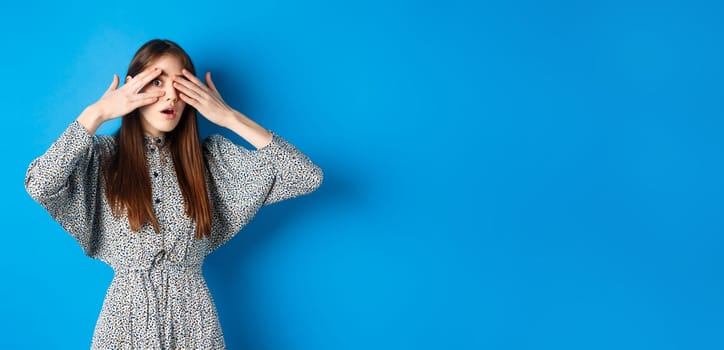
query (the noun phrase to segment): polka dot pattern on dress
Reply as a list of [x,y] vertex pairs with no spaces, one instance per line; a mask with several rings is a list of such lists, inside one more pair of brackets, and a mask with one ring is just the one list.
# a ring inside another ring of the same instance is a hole
[[321,169],[295,147],[274,133],[271,144],[257,150],[248,150],[219,135],[208,137],[203,144],[203,154],[207,169],[207,182],[213,215],[211,237],[195,240],[195,225],[185,213],[184,200],[177,181],[171,155],[164,138],[145,137],[146,153],[151,180],[153,204],[161,232],[157,234],[148,223],[137,232],[131,232],[127,217],[115,218],[105,196],[104,178],[101,173],[101,163],[115,152],[118,143],[114,136],[92,136],[75,120],[43,155],[32,161],[27,171],[25,182],[26,190],[80,245],[86,255],[103,261],[114,269],[114,277],[107,291],[91,342],[91,349],[225,349],[225,344],[215,305],[202,274],[201,267],[206,256],[232,238],[253,218],[262,206],[312,192],[320,186],[323,176]]

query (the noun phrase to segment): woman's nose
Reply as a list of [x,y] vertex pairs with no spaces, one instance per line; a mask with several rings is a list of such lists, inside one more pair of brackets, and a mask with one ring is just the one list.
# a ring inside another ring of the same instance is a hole
[[168,84],[166,89],[165,94],[167,100],[171,100],[175,103],[178,98],[178,92],[173,86],[171,82],[170,84]]

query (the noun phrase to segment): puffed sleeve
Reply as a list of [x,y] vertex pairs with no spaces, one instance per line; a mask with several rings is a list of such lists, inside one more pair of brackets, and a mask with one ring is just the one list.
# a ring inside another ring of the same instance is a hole
[[52,218],[58,222],[66,231],[78,241],[86,255],[93,257],[98,242],[97,225],[99,207],[103,193],[100,187],[100,169],[102,155],[110,151],[111,141],[109,136],[91,136],[78,121],[74,121],[51,146],[44,154],[31,162],[25,176],[25,187],[30,196],[48,211]]
[[230,239],[252,219],[261,206],[266,205],[312,192],[320,186],[323,176],[322,170],[293,145],[273,132],[271,144],[257,150],[250,150],[238,145],[219,135],[210,136],[204,143],[204,151],[209,173],[209,192],[213,213],[211,241],[210,247],[212,251]]

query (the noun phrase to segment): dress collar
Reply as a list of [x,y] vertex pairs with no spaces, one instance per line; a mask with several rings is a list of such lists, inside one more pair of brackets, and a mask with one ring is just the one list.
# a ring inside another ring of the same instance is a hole
[[144,143],[147,149],[158,149],[163,147],[166,143],[166,137],[165,135],[158,137],[149,135],[144,133]]

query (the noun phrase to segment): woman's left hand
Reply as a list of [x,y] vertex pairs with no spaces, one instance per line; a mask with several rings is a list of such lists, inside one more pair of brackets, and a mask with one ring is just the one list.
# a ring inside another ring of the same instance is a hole
[[175,77],[173,85],[180,93],[179,95],[182,100],[195,108],[207,119],[211,122],[219,126],[227,128],[233,131],[258,149],[267,146],[272,140],[272,134],[268,131],[242,113],[235,110],[228,106],[222,99],[211,78],[210,73],[206,72],[206,81],[208,86],[204,84],[188,70],[182,69],[183,77]]
[[224,127],[228,127],[233,120],[235,111],[229,106],[223,100],[211,79],[210,71],[206,73],[206,77],[207,86],[203,82],[186,69],[182,69],[183,77],[178,77],[174,78],[173,86],[180,92],[180,97],[183,101],[192,106],[208,120],[217,125]]

